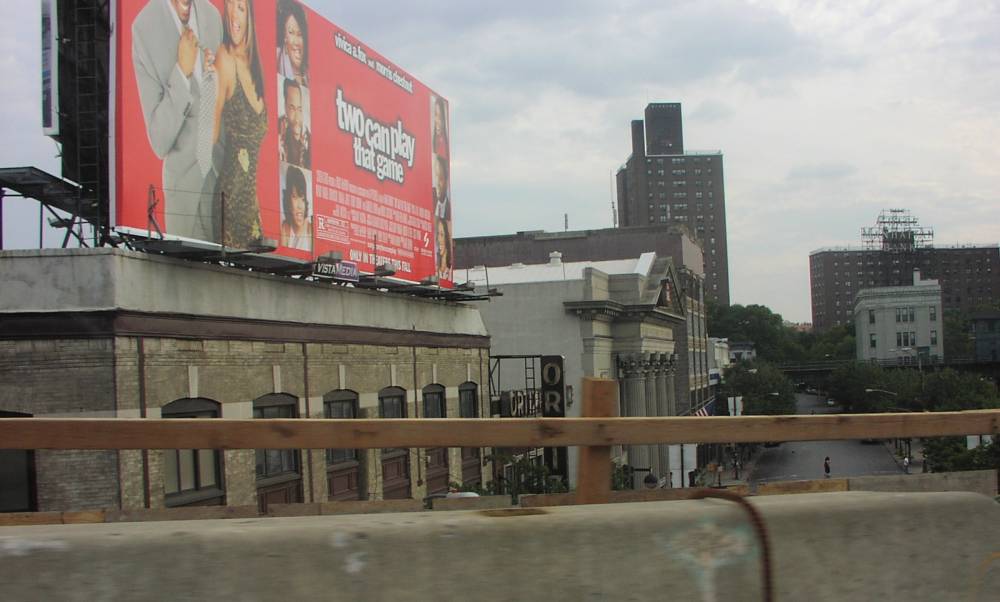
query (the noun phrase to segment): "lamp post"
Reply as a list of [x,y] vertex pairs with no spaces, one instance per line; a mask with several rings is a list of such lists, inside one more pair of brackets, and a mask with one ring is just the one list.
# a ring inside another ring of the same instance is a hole
[[[866,388],[865,393],[881,393],[891,395],[894,397],[898,397],[898,393],[882,389]],[[911,439],[906,437],[905,442],[906,451],[905,452],[905,457],[909,459],[911,451]],[[885,408],[886,411],[891,412],[910,412],[907,409],[895,407]],[[897,452],[902,452],[900,444],[903,440],[896,438],[895,441],[895,445]]]

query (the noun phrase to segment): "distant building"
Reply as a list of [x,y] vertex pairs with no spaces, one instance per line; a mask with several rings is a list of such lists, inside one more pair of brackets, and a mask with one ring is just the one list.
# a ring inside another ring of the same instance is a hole
[[710,337],[708,340],[709,354],[708,352],[709,366],[709,379],[711,386],[716,387],[722,385],[725,369],[730,366],[729,351],[729,344],[728,339],[722,338]]
[[706,299],[728,305],[730,298],[723,156],[721,151],[694,151],[685,149],[683,135],[680,103],[650,103],[645,110],[644,119],[631,122],[632,153],[616,174],[618,223],[621,228],[672,224],[686,226],[704,248]]
[[944,360],[943,340],[942,289],[937,280],[923,280],[919,271],[915,270],[912,276],[912,286],[897,286],[863,289],[858,294],[853,312],[856,337],[856,358],[860,361],[876,361],[882,363],[936,363]]
[[754,342],[731,342],[729,344],[729,358],[731,363],[743,361],[751,361],[755,360],[757,356]]
[[[691,377],[687,371],[686,353],[704,350],[705,342],[690,343],[686,338],[691,302],[681,293],[684,276],[670,259],[650,252],[625,260],[563,262],[560,252],[553,252],[547,263],[489,267],[489,287],[499,287],[503,294],[478,307],[491,338],[491,356],[563,355],[567,391],[580,391],[583,377],[617,378],[620,382],[621,416],[671,416],[691,413],[688,395]],[[626,447],[616,461],[636,468],[633,485],[641,489],[645,477],[652,473],[661,484],[680,487],[687,481],[681,477],[697,467],[697,449],[695,445],[679,446],[635,445]],[[469,269],[470,282],[479,287],[486,287],[487,268]],[[576,471],[576,451],[572,448],[568,459],[570,482],[574,486]],[[567,416],[580,416],[580,404],[572,403],[567,406]],[[704,374],[695,375],[699,383],[708,381]]]
[[813,327],[818,333],[852,321],[855,296],[863,289],[912,285],[911,275],[916,268],[926,277],[938,280],[941,286],[943,310],[971,311],[1000,300],[1000,245],[994,244],[943,246],[932,246],[933,231],[920,225],[906,210],[892,209],[882,212],[874,227],[863,229],[866,246],[820,249],[810,253],[810,277]]
[[993,311],[975,313],[971,318],[971,332],[974,348],[975,360],[979,362],[995,362],[1000,360],[1000,312]]

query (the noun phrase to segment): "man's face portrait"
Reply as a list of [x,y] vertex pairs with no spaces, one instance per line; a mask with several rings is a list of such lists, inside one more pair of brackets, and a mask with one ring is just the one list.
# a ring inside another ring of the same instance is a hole
[[285,108],[290,130],[294,139],[298,142],[302,142],[303,124],[303,118],[302,95],[300,88],[293,86],[286,87],[285,104]]

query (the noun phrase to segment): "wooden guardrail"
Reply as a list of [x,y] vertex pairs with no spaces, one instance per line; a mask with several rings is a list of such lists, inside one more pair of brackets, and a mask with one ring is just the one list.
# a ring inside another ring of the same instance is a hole
[[582,408],[586,418],[496,419],[285,419],[251,420],[207,419],[96,419],[14,418],[0,419],[0,449],[120,450],[133,449],[290,449],[430,447],[546,447],[581,446],[577,502],[594,503],[607,501],[610,490],[610,446],[624,444],[724,443],[778,441],[839,440],[985,434],[1000,435],[1000,409],[957,412],[786,416],[617,418],[618,382],[605,379],[584,379]]

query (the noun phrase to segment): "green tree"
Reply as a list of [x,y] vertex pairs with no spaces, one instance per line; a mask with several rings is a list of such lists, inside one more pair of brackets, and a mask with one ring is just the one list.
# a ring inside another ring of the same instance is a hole
[[758,357],[767,361],[776,362],[795,361],[802,357],[804,351],[796,339],[795,332],[784,325],[782,317],[764,306],[754,304],[745,306],[737,304],[726,306],[709,301],[707,321],[709,336],[726,338],[734,342],[753,341]]
[[760,361],[751,363],[740,363],[726,370],[723,392],[726,397],[735,396],[743,396],[743,412],[747,415],[767,415],[794,414],[796,410],[794,387],[791,381],[779,370],[772,365]]
[[975,448],[971,450],[966,449],[966,441],[964,437],[943,437],[923,439],[923,451],[927,468],[934,472],[946,472],[972,470],[1000,469],[1000,443],[996,442]]

